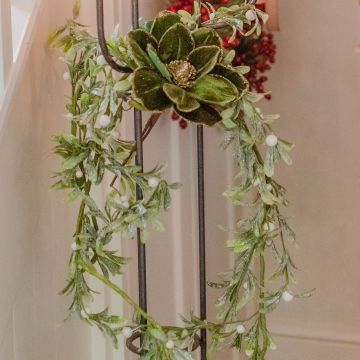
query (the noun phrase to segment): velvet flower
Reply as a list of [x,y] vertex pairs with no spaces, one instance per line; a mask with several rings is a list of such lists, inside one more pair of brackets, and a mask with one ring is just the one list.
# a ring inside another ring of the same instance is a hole
[[191,31],[183,24],[179,15],[168,12],[163,12],[151,23],[147,25],[147,30],[143,29],[134,30],[128,34],[128,44],[131,55],[137,65],[133,77],[133,89],[135,98],[149,111],[161,111],[172,107],[183,117],[193,122],[213,125],[221,120],[220,112],[231,103],[240,99],[248,89],[248,83],[242,75],[229,65],[224,64],[224,53],[221,39],[215,31],[209,28],[201,27]]

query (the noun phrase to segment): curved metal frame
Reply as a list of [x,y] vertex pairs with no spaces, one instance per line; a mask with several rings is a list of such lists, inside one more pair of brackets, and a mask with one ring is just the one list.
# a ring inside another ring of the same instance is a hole
[[[206,249],[205,226],[205,180],[204,157],[204,129],[203,125],[197,125],[197,156],[198,178],[198,200],[199,252],[200,293],[200,318],[206,321],[207,313],[207,309],[206,292],[207,288],[206,277]],[[104,25],[104,11],[103,0],[97,0],[97,23],[99,43],[103,56],[114,71],[125,73],[133,72],[130,68],[121,66],[115,62],[110,54],[105,38]],[[139,290],[139,305],[147,312],[147,292],[146,269],[146,251],[145,246],[141,240],[141,234],[138,228],[137,236],[138,248],[138,268]],[[137,165],[143,168],[143,151],[142,128],[142,114],[139,110],[134,110],[134,121],[136,148],[136,156],[135,161]],[[207,360],[207,330],[202,328],[200,337],[196,334],[194,345],[192,351],[200,347],[201,351],[201,360]],[[138,355],[143,355],[141,348],[142,336],[141,332],[135,332],[126,342],[128,349]],[[132,20],[133,28],[137,28],[139,24],[139,7],[138,0],[132,0]],[[137,199],[142,199],[143,195],[141,189],[137,186]],[[258,0],[248,0],[248,5],[255,5]],[[136,347],[133,342],[140,338],[140,347]],[[196,0],[201,7],[202,0]]]
[[[134,343],[136,340],[141,339],[142,335],[143,334],[139,331],[133,333],[131,337],[126,340],[126,344],[128,349],[135,354],[139,355],[140,356],[145,354],[146,352],[145,350],[141,348],[141,344],[140,346],[136,346]],[[191,353],[192,352],[196,351],[199,347],[201,343],[201,341],[200,337],[196,334],[195,333],[193,344],[191,349]],[[187,349],[182,349],[185,350]]]

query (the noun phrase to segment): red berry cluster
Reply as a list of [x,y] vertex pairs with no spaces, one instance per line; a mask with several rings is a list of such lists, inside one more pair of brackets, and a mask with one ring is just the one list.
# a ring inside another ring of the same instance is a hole
[[[251,90],[261,93],[265,92],[265,88],[264,84],[269,78],[263,74],[267,71],[270,70],[275,61],[276,53],[276,46],[273,38],[273,34],[263,31],[259,38],[255,35],[245,38],[239,33],[237,34],[235,39],[229,43],[230,37],[228,34],[224,39],[223,46],[228,49],[233,49],[236,51],[236,55],[233,61],[233,66],[245,65],[250,67],[250,71],[245,75],[249,81]],[[270,100],[272,96],[269,94],[265,97]]]
[[181,118],[180,117],[179,113],[178,115],[174,110],[171,115],[172,120],[176,121],[179,120],[179,125],[181,129],[186,129],[188,127],[188,123],[185,119]]
[[[266,92],[264,84],[269,78],[263,74],[267,71],[271,69],[272,65],[275,61],[276,53],[276,45],[274,42],[273,34],[263,31],[260,36],[254,35],[245,38],[241,33],[237,33],[235,39],[230,42],[231,35],[227,34],[223,35],[223,47],[229,50],[233,49],[237,52],[233,62],[233,66],[238,66],[242,65],[251,67],[249,73],[245,75],[249,81],[250,89],[260,93]],[[184,10],[192,14],[194,9],[194,0],[173,0],[167,10],[175,12],[180,10]],[[208,0],[215,8],[222,6],[226,6],[232,0]],[[179,125],[184,130],[187,126],[187,122],[174,112],[171,119],[176,120],[180,119]],[[209,17],[207,10],[204,8],[201,9],[201,18],[203,22],[208,21]],[[265,11],[265,4],[257,5],[262,11]],[[271,98],[271,94],[265,96],[269,101]]]

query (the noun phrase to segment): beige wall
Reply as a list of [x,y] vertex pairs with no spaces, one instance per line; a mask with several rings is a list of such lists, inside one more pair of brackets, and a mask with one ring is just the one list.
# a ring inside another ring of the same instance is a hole
[[283,116],[277,127],[284,136],[292,139],[297,144],[293,154],[295,162],[293,168],[283,168],[278,173],[279,177],[289,190],[291,205],[288,213],[298,234],[300,248],[295,253],[299,268],[297,289],[317,287],[317,294],[311,299],[282,305],[280,310],[271,317],[272,328],[278,334],[279,348],[270,358],[276,360],[324,359],[339,360],[354,360],[360,357],[359,305],[360,301],[360,286],[358,264],[360,249],[358,232],[360,208],[360,164],[358,156],[360,149],[360,57],[353,52],[360,38],[360,8],[356,1],[335,1],[319,0],[283,1],[281,1],[281,32],[275,37],[279,47],[278,60],[271,77],[270,87],[274,92],[274,99],[267,107],[273,111],[279,111]]

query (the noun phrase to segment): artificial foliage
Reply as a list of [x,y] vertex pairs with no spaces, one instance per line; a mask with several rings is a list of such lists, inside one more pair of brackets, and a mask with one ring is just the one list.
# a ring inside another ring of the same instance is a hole
[[[235,50],[235,55],[232,61],[232,66],[249,66],[249,71],[244,75],[248,81],[250,90],[262,93],[265,91],[265,84],[268,78],[265,73],[270,70],[275,61],[276,51],[276,46],[274,42],[274,37],[272,33],[268,31],[266,24],[263,24],[263,28],[260,34],[254,33],[248,36],[243,36],[241,32],[236,33],[235,38],[231,38],[231,29],[225,28],[218,32],[223,41],[222,46],[228,50]],[[193,14],[194,10],[194,0],[172,0],[168,6],[168,10],[177,13],[180,9]],[[238,3],[239,0],[211,0],[207,2],[216,9],[222,6],[228,7]],[[171,119],[177,121],[181,129],[186,129],[189,123],[177,113],[172,111]],[[211,14],[204,6],[201,10],[201,22],[209,21]],[[255,5],[264,12],[266,7],[264,3]],[[272,94],[267,92],[264,99],[271,100]]]
[[[297,296],[290,289],[295,267],[288,249],[295,241],[295,236],[281,210],[288,205],[285,189],[274,179],[275,163],[281,161],[291,165],[289,153],[293,146],[275,135],[271,125],[279,116],[263,114],[257,104],[266,94],[252,93],[244,75],[250,70],[247,66],[232,66],[235,53],[225,48],[218,32],[226,28],[234,38],[239,31],[243,36],[259,35],[268,17],[265,13],[243,0],[236,5],[214,9],[209,5],[203,4],[210,18],[200,24],[199,19],[204,11],[196,4],[192,14],[183,10],[176,13],[163,11],[152,21],[145,22],[140,28],[120,37],[117,27],[108,42],[112,57],[130,71],[119,75],[109,67],[101,53],[98,40],[73,18],[51,36],[50,41],[53,46],[61,49],[68,69],[63,78],[71,83],[71,94],[67,107],[67,118],[71,123],[69,132],[55,137],[55,153],[63,159],[54,188],[68,191],[65,200],[80,203],[69,263],[68,282],[62,293],[72,297],[70,313],[79,317],[113,339],[114,347],[118,346],[120,336],[128,338],[136,331],[141,333],[143,338],[141,359],[168,360],[192,359],[193,342],[200,329],[206,329],[210,340],[208,352],[210,357],[223,347],[230,346],[242,351],[251,359],[264,359],[268,350],[276,348],[268,327],[267,315],[278,306],[281,300],[289,301]],[[139,228],[143,241],[149,241],[149,234],[164,229],[158,217],[170,207],[172,191],[176,191],[179,185],[169,183],[163,176],[165,165],[144,171],[134,164],[135,142],[124,138],[120,130],[124,113],[134,108],[153,113],[143,131],[143,141],[154,128],[161,112],[172,108],[193,124],[204,124],[224,133],[223,150],[232,155],[238,168],[234,184],[224,192],[224,196],[236,207],[241,206],[248,208],[248,218],[239,219],[231,239],[227,239],[227,247],[234,255],[233,270],[222,274],[220,281],[208,284],[219,290],[217,322],[201,320],[194,314],[184,315],[184,327],[163,326],[150,314],[141,309],[137,302],[116,284],[116,277],[125,272],[129,260],[128,255],[114,251],[112,242],[115,235],[122,234],[123,241],[134,238]],[[90,307],[98,293],[88,285],[90,276],[96,278],[119,295],[134,311],[133,320],[112,314],[108,308],[99,313],[93,313]],[[110,184],[104,203],[95,200],[94,189]],[[250,303],[255,310],[247,319],[241,317],[242,309]],[[271,273],[266,264],[268,260],[277,263],[277,269]],[[143,198],[138,200],[136,194],[137,185],[143,191]]]

